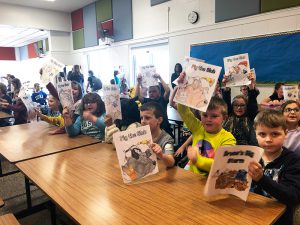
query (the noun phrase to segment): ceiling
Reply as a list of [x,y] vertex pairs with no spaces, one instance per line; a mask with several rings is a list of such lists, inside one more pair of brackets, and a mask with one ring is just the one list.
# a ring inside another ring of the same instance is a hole
[[[27,28],[16,27],[5,25],[0,25],[0,47],[20,47],[37,41],[42,40],[47,38],[49,32],[44,30]],[[46,0],[0,0],[0,3],[3,3],[23,6],[32,7],[50,10],[68,12],[68,13],[85,6],[97,0],[58,0],[54,1]]]

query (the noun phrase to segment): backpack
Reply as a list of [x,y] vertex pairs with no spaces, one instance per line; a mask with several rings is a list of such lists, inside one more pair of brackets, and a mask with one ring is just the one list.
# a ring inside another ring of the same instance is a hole
[[94,91],[102,89],[102,83],[100,79],[94,76],[92,78],[93,87],[92,88]]

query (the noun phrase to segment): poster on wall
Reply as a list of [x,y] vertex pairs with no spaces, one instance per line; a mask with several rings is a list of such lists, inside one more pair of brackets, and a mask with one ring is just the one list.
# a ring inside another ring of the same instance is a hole
[[112,119],[114,121],[117,119],[122,119],[121,107],[120,98],[120,93],[118,85],[104,85],[103,87],[103,91],[106,113],[106,115],[109,115]]
[[226,84],[227,87],[240,86],[244,85],[248,85],[251,83],[248,78],[248,73],[249,75],[250,69],[248,53],[244,53],[246,54],[242,54],[226,57],[224,58],[224,62],[225,76],[227,76],[228,80]]
[[56,84],[55,77],[55,76],[59,74],[59,72],[63,72],[63,67],[64,69],[65,65],[54,58],[53,57],[49,57],[43,65],[40,72],[41,72],[41,77],[39,78],[43,81],[42,82],[46,84],[50,82]]
[[118,132],[113,134],[113,138],[115,145],[122,176],[124,183],[129,183],[157,173],[158,169],[157,157],[150,147],[152,143],[152,137],[149,125],[144,126],[128,130],[122,132]]
[[284,99],[285,101],[290,100],[297,100],[298,98],[298,91],[299,93],[298,86],[296,85],[283,85],[282,88],[283,86],[283,91]]
[[251,185],[252,180],[248,173],[248,167],[250,162],[254,161],[258,162],[262,156],[264,150],[260,147],[243,145],[237,145],[235,146],[223,146],[218,148],[215,155],[214,162],[211,168],[204,190],[204,195],[209,196],[220,194],[231,194],[236,196],[246,201],[248,196]]
[[175,102],[188,106],[201,111],[206,112],[207,107],[214,92],[218,79],[221,69],[221,67],[213,65],[198,61],[190,61],[187,65],[185,70],[186,74],[185,78],[182,84],[179,84],[174,99]]

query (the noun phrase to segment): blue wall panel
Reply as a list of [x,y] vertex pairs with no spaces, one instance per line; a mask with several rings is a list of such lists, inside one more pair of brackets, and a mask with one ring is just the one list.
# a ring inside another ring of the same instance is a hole
[[28,49],[27,45],[19,48],[20,52],[20,60],[24,60],[28,59]]
[[114,37],[114,41],[121,41],[131,39],[133,38],[133,34],[132,15],[132,0],[114,0],[112,1],[113,9],[113,19]]
[[83,8],[83,12],[84,30],[84,47],[91,47],[96,46],[98,45],[97,34],[96,12],[96,4],[94,3],[91,4]]

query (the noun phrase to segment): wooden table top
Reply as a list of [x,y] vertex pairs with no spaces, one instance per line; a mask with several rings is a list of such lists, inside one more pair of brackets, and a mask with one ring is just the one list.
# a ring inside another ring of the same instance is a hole
[[13,115],[6,113],[2,111],[0,111],[0,119],[3,119],[15,117]]
[[15,218],[13,214],[9,213],[11,214],[6,214],[2,216],[0,216],[0,225],[20,225],[16,218]]
[[100,140],[89,137],[85,135],[80,135],[71,139],[67,134],[63,134],[53,135],[48,134],[49,131],[57,128],[45,122],[41,121],[39,122],[34,122],[26,124],[3,127],[0,127],[0,154],[12,163],[46,155],[84,146],[91,144],[98,143]]
[[132,185],[125,185],[122,180],[116,153],[110,144],[96,144],[82,148],[25,161],[16,164],[19,169],[79,224],[180,224],[245,224],[270,224],[284,212],[285,206],[272,199],[250,193],[247,203],[233,196],[220,196],[208,199],[202,195],[206,179],[181,168],[163,169],[156,175],[149,177],[149,182],[142,182]]

